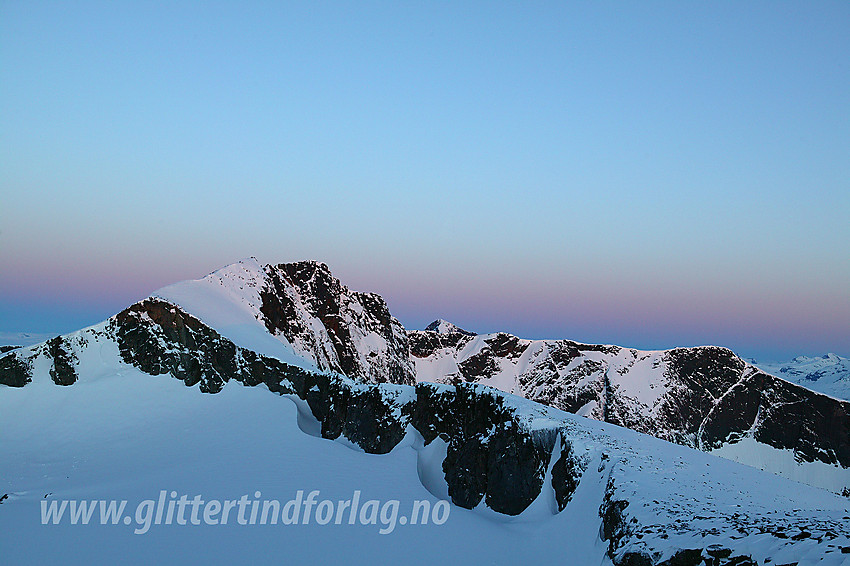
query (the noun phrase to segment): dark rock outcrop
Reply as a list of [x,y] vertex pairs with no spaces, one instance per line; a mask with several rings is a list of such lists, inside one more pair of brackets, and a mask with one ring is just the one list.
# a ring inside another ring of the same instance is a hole
[[703,562],[703,551],[700,549],[680,549],[667,560],[661,563],[662,566],[700,566]]
[[[417,400],[411,424],[421,433],[427,444],[439,437],[447,443],[447,456],[443,464],[450,495],[455,504],[468,508],[475,507],[486,495],[486,503],[492,509],[510,515],[520,514],[539,495],[552,454],[556,431],[547,434],[530,432],[517,421],[513,411],[505,406],[503,398],[485,387],[461,384],[453,388],[420,383],[416,388]],[[553,479],[557,490],[563,493],[571,492],[578,483],[583,469],[572,467],[569,473]]]
[[51,378],[56,385],[68,386],[73,384],[77,381],[78,377],[75,367],[76,357],[73,352],[67,349],[67,345],[65,341],[60,335],[49,340],[45,343],[47,354],[52,360],[52,366],[49,371]]
[[201,392],[218,393],[231,376],[238,376],[237,350],[234,344],[180,309],[166,302],[153,299],[147,299],[128,308],[116,315],[119,351],[124,362],[134,365],[146,373],[157,375],[167,373],[183,381],[188,386],[199,384]]
[[745,363],[727,348],[713,347],[699,347],[695,348],[677,348],[666,352],[663,359],[667,362],[666,378],[670,388],[675,394],[666,395],[663,399],[658,411],[659,426],[676,434],[670,440],[680,440],[696,434],[703,420],[714,407],[717,400],[736,383],[740,380]]
[[293,392],[292,381],[303,382],[308,372],[301,369],[238,347],[198,320],[170,303],[155,299],[146,299],[121,312],[113,318],[120,354],[124,362],[135,366],[144,372],[152,375],[169,374],[190,386],[198,385],[203,393],[218,393],[231,378],[249,385],[264,383],[274,392]]
[[406,425],[413,410],[412,396],[405,396],[404,391],[367,386],[358,386],[340,377],[328,377],[321,374],[308,373],[303,388],[296,388],[295,394],[306,400],[314,417],[320,421],[322,437],[330,439],[344,437],[368,453],[381,454],[389,453],[404,437]]
[[[415,384],[412,365],[410,361],[407,335],[400,322],[391,315],[384,299],[376,294],[351,291],[335,278],[324,263],[305,261],[264,267],[266,282],[260,293],[261,304],[260,313],[269,332],[282,335],[292,344],[297,344],[306,349],[321,370],[334,371],[362,381],[377,383],[384,382],[403,384]],[[375,334],[386,346],[366,353],[356,338]],[[318,335],[309,318],[317,319],[322,329]]]
[[494,356],[487,347],[477,354],[463,361],[458,364],[460,374],[466,382],[474,382],[491,378],[499,369]]
[[408,331],[407,333],[409,344],[410,355],[417,358],[424,358],[432,355],[439,350],[447,348],[455,350],[460,350],[475,337],[474,335],[461,333],[451,333],[445,334],[428,331]]
[[565,435],[560,434],[561,454],[552,467],[552,485],[555,492],[556,503],[559,511],[564,510],[578,487],[579,481],[587,466],[587,460],[582,458],[573,451],[571,443]]
[[718,447],[724,442],[733,442],[747,434],[753,434],[755,440],[779,449],[792,450],[798,460],[808,462],[820,461],[850,469],[850,402],[842,401],[816,393],[759,371],[754,371],[748,374],[722,397],[705,419],[700,438],[703,447],[710,448]]
[[[600,530],[600,538],[608,543],[608,554],[613,557],[617,555],[617,550],[624,545],[624,541],[632,534],[629,524],[628,517],[623,513],[630,503],[626,500],[617,499],[614,480],[609,478],[604,497],[599,510],[599,515],[602,520]],[[635,557],[628,560],[636,560]]]
[[[486,494],[487,505],[497,511],[511,515],[519,514],[539,495],[554,445],[554,436],[547,437],[533,434],[517,422],[513,411],[505,407],[503,399],[486,388],[461,384],[453,388],[420,383],[416,388],[417,400],[411,424],[421,433],[427,444],[439,437],[447,443],[447,455],[443,467],[451,498],[457,505],[468,508],[475,507]],[[578,483],[578,477],[563,480]]]
[[0,358],[0,384],[15,387],[22,387],[32,381],[32,370],[28,362],[19,358],[16,352],[10,352]]

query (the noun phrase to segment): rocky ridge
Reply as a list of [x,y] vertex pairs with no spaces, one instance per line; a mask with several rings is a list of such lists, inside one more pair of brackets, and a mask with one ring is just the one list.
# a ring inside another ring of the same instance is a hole
[[[411,353],[419,380],[441,383],[482,383],[569,412],[636,430],[672,442],[725,455],[724,450],[743,441],[752,441],[770,450],[787,451],[798,468],[776,470],[805,482],[804,468],[807,463],[828,466],[833,473],[815,484],[840,492],[850,486],[850,402],[826,396],[768,374],[747,363],[725,347],[708,346],[655,351],[642,351],[610,345],[588,345],[565,340],[526,340],[504,333],[471,336],[454,330],[408,331]],[[763,454],[734,453],[734,458],[745,463],[765,467]]]

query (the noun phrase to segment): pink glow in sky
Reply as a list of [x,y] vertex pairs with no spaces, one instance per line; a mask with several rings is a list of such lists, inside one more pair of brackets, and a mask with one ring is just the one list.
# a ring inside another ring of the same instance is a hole
[[850,5],[846,2],[731,3],[515,4],[466,3],[362,5],[355,11],[333,3],[166,4],[150,3],[51,3],[35,1],[0,5],[0,331],[67,331],[97,322],[161,286],[204,274],[250,255],[267,262],[322,259],[352,288],[380,292],[403,323],[420,328],[438,316],[479,331],[504,330],[531,337],[559,337],[648,348],[717,343],[746,355],[778,358],[834,352],[850,357],[850,73],[839,63],[850,58]]

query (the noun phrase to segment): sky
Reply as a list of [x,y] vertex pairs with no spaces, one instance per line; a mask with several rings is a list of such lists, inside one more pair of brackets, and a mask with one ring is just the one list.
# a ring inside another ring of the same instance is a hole
[[745,356],[772,359],[829,353],[850,354],[850,2],[55,2],[0,0],[0,331],[65,332],[96,323],[162,286],[204,274],[250,255],[270,264],[311,258],[323,261],[352,289],[380,292],[406,327],[421,328],[438,316],[478,332],[503,330],[531,338],[563,338],[644,348],[721,344]]

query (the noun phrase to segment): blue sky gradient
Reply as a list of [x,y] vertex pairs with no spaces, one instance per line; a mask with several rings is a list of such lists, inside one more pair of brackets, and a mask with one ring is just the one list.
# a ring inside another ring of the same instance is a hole
[[799,354],[850,353],[850,4],[843,2],[528,2],[250,2],[5,2],[0,6],[0,330],[66,331],[97,322],[155,289],[252,255],[265,262],[322,259],[352,288],[381,292],[404,324],[419,328],[438,316],[479,331],[505,330],[531,337],[560,337],[649,348],[716,343],[756,357],[780,358]]

